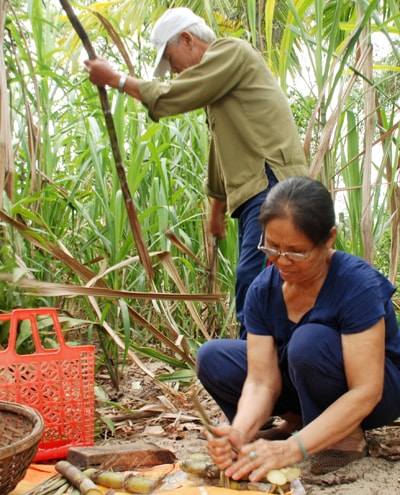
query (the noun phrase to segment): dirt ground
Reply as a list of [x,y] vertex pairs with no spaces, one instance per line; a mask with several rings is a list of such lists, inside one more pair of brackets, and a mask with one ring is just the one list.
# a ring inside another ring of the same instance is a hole
[[[99,401],[96,408],[101,427],[100,437],[95,443],[100,445],[105,443],[141,440],[172,451],[178,460],[185,460],[192,454],[206,451],[205,442],[201,434],[202,427],[197,410],[190,401],[191,388],[184,390],[177,386],[173,393],[168,392],[134,364],[126,369],[118,391],[112,388],[106,373],[99,373],[96,379],[104,401]],[[400,421],[391,426],[367,432],[369,455],[333,473],[316,476],[311,474],[308,469],[309,463],[305,461],[299,464],[302,471],[301,482],[307,495],[323,494],[328,495],[362,494],[367,495],[400,495]],[[216,421],[220,414],[218,407],[203,389],[197,394],[211,421]],[[159,365],[148,366],[156,375],[160,372]],[[105,405],[104,399],[110,402]]]

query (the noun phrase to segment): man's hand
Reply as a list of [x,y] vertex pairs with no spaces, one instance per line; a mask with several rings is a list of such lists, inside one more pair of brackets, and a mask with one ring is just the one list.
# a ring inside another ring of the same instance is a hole
[[94,84],[101,87],[105,87],[107,85],[114,88],[118,88],[119,81],[122,76],[116,72],[109,63],[109,62],[104,59],[100,58],[84,60],[85,67],[89,75],[89,80]]
[[[113,88],[120,89],[119,84],[123,75],[115,71],[109,63],[109,62],[101,58],[97,58],[84,61],[85,67],[89,75],[89,80],[94,84],[100,87],[104,87],[107,85]],[[143,101],[138,86],[138,78],[129,75],[125,80],[123,87],[123,92],[140,101]]]
[[209,225],[210,233],[215,236],[219,239],[224,239],[225,237],[226,220],[225,216],[226,210],[226,202],[215,199],[213,199],[211,206],[211,212]]

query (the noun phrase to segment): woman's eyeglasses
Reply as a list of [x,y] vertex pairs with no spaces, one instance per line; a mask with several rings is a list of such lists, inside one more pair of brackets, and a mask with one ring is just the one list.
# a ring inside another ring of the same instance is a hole
[[263,235],[261,235],[259,243],[257,248],[265,254],[271,259],[278,258],[281,256],[284,256],[291,261],[295,262],[307,260],[310,256],[315,246],[310,251],[306,253],[293,252],[287,251],[289,252],[282,252],[282,251],[267,247],[262,245],[263,239]]

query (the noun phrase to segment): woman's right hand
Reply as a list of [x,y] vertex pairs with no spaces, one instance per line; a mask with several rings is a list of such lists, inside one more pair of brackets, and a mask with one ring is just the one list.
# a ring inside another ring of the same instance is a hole
[[244,444],[243,438],[240,432],[228,424],[224,424],[216,427],[213,427],[214,435],[209,432],[205,432],[207,441],[207,450],[213,461],[220,470],[224,470],[230,466],[237,457],[237,453]]

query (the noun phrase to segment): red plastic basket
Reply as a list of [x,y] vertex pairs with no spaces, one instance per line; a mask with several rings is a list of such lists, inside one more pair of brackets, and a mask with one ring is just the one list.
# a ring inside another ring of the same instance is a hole
[[[8,347],[0,352],[0,400],[12,402],[32,407],[42,415],[45,429],[34,461],[62,458],[66,456],[68,449],[73,446],[90,446],[94,444],[94,346],[69,346],[65,342],[56,309],[50,308],[41,309],[17,309],[8,314],[0,315],[0,321],[10,321]],[[53,322],[55,337],[58,342],[57,349],[47,349],[42,346],[36,317],[51,317]],[[35,349],[33,354],[17,354],[16,343],[22,320],[28,320]]]

